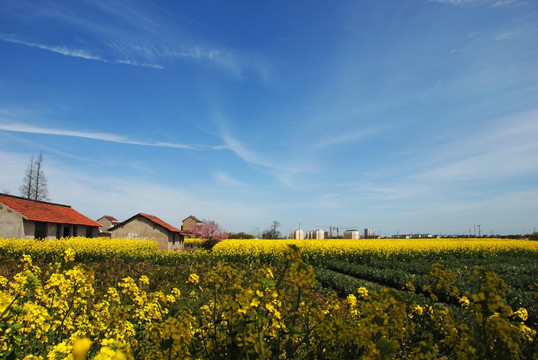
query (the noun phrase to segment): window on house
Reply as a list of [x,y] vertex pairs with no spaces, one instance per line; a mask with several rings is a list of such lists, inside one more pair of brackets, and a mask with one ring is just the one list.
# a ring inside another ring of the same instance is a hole
[[89,238],[93,237],[93,228],[89,226],[86,226],[86,237]]

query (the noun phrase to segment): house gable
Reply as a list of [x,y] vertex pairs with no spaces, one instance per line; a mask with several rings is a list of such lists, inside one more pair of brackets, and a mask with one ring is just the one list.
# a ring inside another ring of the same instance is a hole
[[190,229],[198,224],[200,224],[203,222],[196,217],[192,215],[188,216],[190,217],[185,218],[182,222],[181,226],[181,230],[188,232],[190,232]]
[[143,213],[139,213],[119,224],[109,229],[112,238],[125,238],[145,240],[154,239],[162,250],[183,249],[183,243],[184,237],[181,231],[165,222],[156,216]]
[[106,215],[96,220],[100,225],[99,230],[100,231],[102,235],[109,235],[108,230],[109,232],[109,229],[116,225],[120,223],[115,217],[107,215]]
[[0,238],[23,238],[25,233],[24,228],[24,221],[26,218],[21,214],[2,203],[0,203]]

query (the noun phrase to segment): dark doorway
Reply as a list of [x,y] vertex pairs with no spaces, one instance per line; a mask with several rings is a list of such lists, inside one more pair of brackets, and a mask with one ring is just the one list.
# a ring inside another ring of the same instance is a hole
[[35,238],[38,239],[42,239],[47,237],[47,223],[41,222],[36,222],[35,225]]

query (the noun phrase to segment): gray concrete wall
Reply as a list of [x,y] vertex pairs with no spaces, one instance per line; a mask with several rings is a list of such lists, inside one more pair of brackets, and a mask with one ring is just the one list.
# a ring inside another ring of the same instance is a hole
[[[22,215],[8,208],[8,207],[0,203],[0,237],[6,238],[29,239],[33,239],[35,236],[35,222],[25,220]],[[64,233],[64,227],[69,227],[69,236],[73,236],[73,232],[75,225],[65,224],[60,224],[58,233],[58,224],[54,223],[47,223],[47,238],[50,239],[63,237]],[[88,227],[83,225],[76,225],[77,232],[77,236],[86,236]],[[91,237],[98,237],[98,227],[90,227]]]
[[24,232],[24,228],[22,215],[10,209],[6,206],[0,203],[0,237],[7,238],[23,238],[25,233]]
[[35,222],[31,221],[23,220],[24,231],[24,235],[23,237],[27,239],[33,239],[35,234]]
[[168,250],[184,250],[184,237],[176,233],[170,233],[169,238],[168,246]]
[[128,238],[126,239],[154,240],[158,243],[161,250],[184,250],[184,244],[183,237],[176,233],[173,233],[155,224],[147,219],[142,217],[138,217],[114,230],[111,231],[111,238]]
[[138,217],[119,227],[111,231],[111,238],[121,238],[147,240],[152,239],[159,243],[159,248],[163,250],[169,250],[169,240],[168,231],[146,219],[142,217]]

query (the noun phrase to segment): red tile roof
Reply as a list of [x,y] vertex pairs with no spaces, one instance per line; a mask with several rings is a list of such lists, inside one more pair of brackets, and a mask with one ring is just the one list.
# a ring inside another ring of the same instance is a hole
[[0,203],[19,213],[28,220],[33,221],[68,224],[101,227],[101,224],[81,214],[67,205],[57,204],[41,201],[36,201],[5,194],[0,194]]
[[172,232],[180,232],[180,230],[176,228],[165,222],[156,216],[143,213],[139,213],[138,215],[142,216],[157,224],[166,229]]

